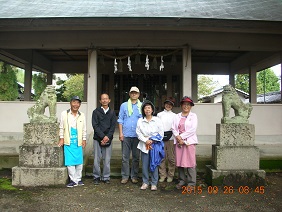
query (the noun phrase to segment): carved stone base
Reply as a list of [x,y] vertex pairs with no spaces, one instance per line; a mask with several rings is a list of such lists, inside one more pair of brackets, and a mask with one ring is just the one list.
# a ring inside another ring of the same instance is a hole
[[[209,186],[232,186],[232,188],[238,188],[241,186],[245,187],[246,185],[250,188],[255,189],[261,186],[265,186],[265,178],[266,174],[264,170],[218,170],[214,169],[214,167],[210,165],[206,165],[206,181]],[[245,193],[248,190],[244,190]]]
[[35,168],[19,167],[17,166],[12,168],[12,185],[15,186],[39,186],[60,185],[65,185],[68,179],[67,169],[66,167],[56,168]]
[[220,146],[253,146],[255,142],[255,126],[252,124],[216,124],[216,144]]
[[216,169],[229,170],[258,170],[259,168],[259,148],[255,146],[222,146],[212,145],[212,164]]
[[24,144],[29,145],[35,145],[46,144],[44,145],[58,143],[59,133],[59,124],[57,123],[25,123],[24,126],[24,134],[23,141],[24,139]]
[[63,148],[61,147],[50,145],[21,145],[19,149],[19,166],[21,167],[42,168],[63,167],[64,163],[64,157]]

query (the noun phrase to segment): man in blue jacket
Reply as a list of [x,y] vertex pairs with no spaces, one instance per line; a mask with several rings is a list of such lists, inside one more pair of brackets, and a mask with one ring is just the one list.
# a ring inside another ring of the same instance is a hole
[[[142,104],[139,99],[140,93],[138,87],[132,86],[129,92],[129,98],[127,102],[122,103],[120,108],[118,121],[119,127],[119,139],[122,145],[122,167],[121,172],[122,178],[121,183],[125,185],[128,181],[130,175],[132,183],[138,183],[139,160],[140,156],[140,150],[136,148],[139,142],[137,137],[136,130],[137,123],[138,119],[142,117],[141,108]],[[132,153],[132,158],[131,175],[130,173],[129,162],[131,151]]]
[[[112,147],[111,143],[112,141],[116,123],[116,116],[114,111],[109,108],[110,98],[108,94],[104,93],[100,95],[100,102],[101,106],[95,109],[92,114],[92,124],[94,131],[94,163],[93,168],[94,184],[97,185],[99,184],[101,180],[105,183],[110,183],[110,162],[112,151]],[[100,161],[103,157],[103,175],[101,175],[100,166]]]

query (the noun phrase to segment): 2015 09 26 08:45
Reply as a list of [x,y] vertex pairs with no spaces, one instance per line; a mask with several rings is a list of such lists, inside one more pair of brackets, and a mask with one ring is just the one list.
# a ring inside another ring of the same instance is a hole
[[[226,194],[232,194],[236,191],[240,194],[246,194],[253,193],[264,194],[265,192],[265,187],[263,186],[258,186],[254,188],[248,187],[250,186],[240,186],[237,188],[232,187],[234,186],[223,186],[223,189],[222,187],[214,186],[208,186],[207,189],[208,194],[217,194],[221,193]],[[202,194],[203,190],[204,189],[200,186],[182,186],[182,194]]]

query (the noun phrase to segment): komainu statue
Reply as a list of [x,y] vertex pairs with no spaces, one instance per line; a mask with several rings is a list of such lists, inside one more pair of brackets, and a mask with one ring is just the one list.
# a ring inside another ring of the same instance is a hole
[[[249,123],[248,120],[250,116],[252,109],[252,107],[250,103],[243,103],[235,89],[230,85],[225,85],[223,88],[222,104],[223,114],[223,118],[221,119],[221,123]],[[230,118],[229,116],[230,114],[230,109],[233,108],[234,110],[235,116]]]
[[[27,113],[30,120],[30,123],[55,123],[57,122],[56,111],[56,106],[57,98],[56,94],[55,87],[51,85],[48,85],[42,93],[39,99],[37,100],[35,105],[27,110]],[[47,107],[49,107],[49,111],[50,117],[44,115],[46,106]]]

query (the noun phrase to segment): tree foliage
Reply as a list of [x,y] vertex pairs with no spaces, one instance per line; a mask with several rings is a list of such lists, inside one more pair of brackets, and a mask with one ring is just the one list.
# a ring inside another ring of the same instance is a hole
[[19,68],[16,68],[16,72],[17,82],[23,83],[24,85],[24,75],[25,73],[23,72],[25,71]]
[[238,74],[236,75],[235,76],[235,87],[238,89],[247,93],[249,93],[249,74]]
[[80,97],[82,101],[84,98],[84,75],[82,74],[77,74],[72,76],[67,80],[66,80],[64,84],[65,88],[65,90],[63,94],[63,97],[69,101],[70,101],[71,97],[76,95]]
[[40,96],[42,92],[43,92],[47,85],[47,75],[43,73],[36,73],[38,74],[33,74],[32,79],[33,77],[33,87],[35,94],[35,100],[39,99]]
[[[269,69],[266,69],[257,73],[257,93],[260,94],[264,93],[264,89],[265,89],[265,93],[267,93],[275,91],[279,91],[280,89],[279,79],[272,70],[268,68]],[[235,87],[247,93],[249,93],[249,75],[247,74],[239,74],[235,76]]]
[[204,96],[210,95],[212,92],[216,87],[216,86],[212,78],[208,76],[203,75],[199,75],[198,80],[198,98],[200,98]]
[[17,79],[15,71],[11,66],[3,62],[0,62],[0,100],[3,101],[13,101],[17,99],[19,94],[18,92],[18,88]]
[[257,87],[257,93],[260,94],[267,93],[275,91],[279,91],[280,89],[279,77],[276,76],[274,72],[270,69],[265,69],[265,70],[258,73],[257,76],[257,82],[258,80]]
[[66,80],[62,80],[59,76],[56,82],[56,83],[58,87],[56,90],[57,100],[57,102],[66,102],[68,101],[67,98],[63,97],[65,96],[63,95],[66,89],[66,88],[65,84]]

